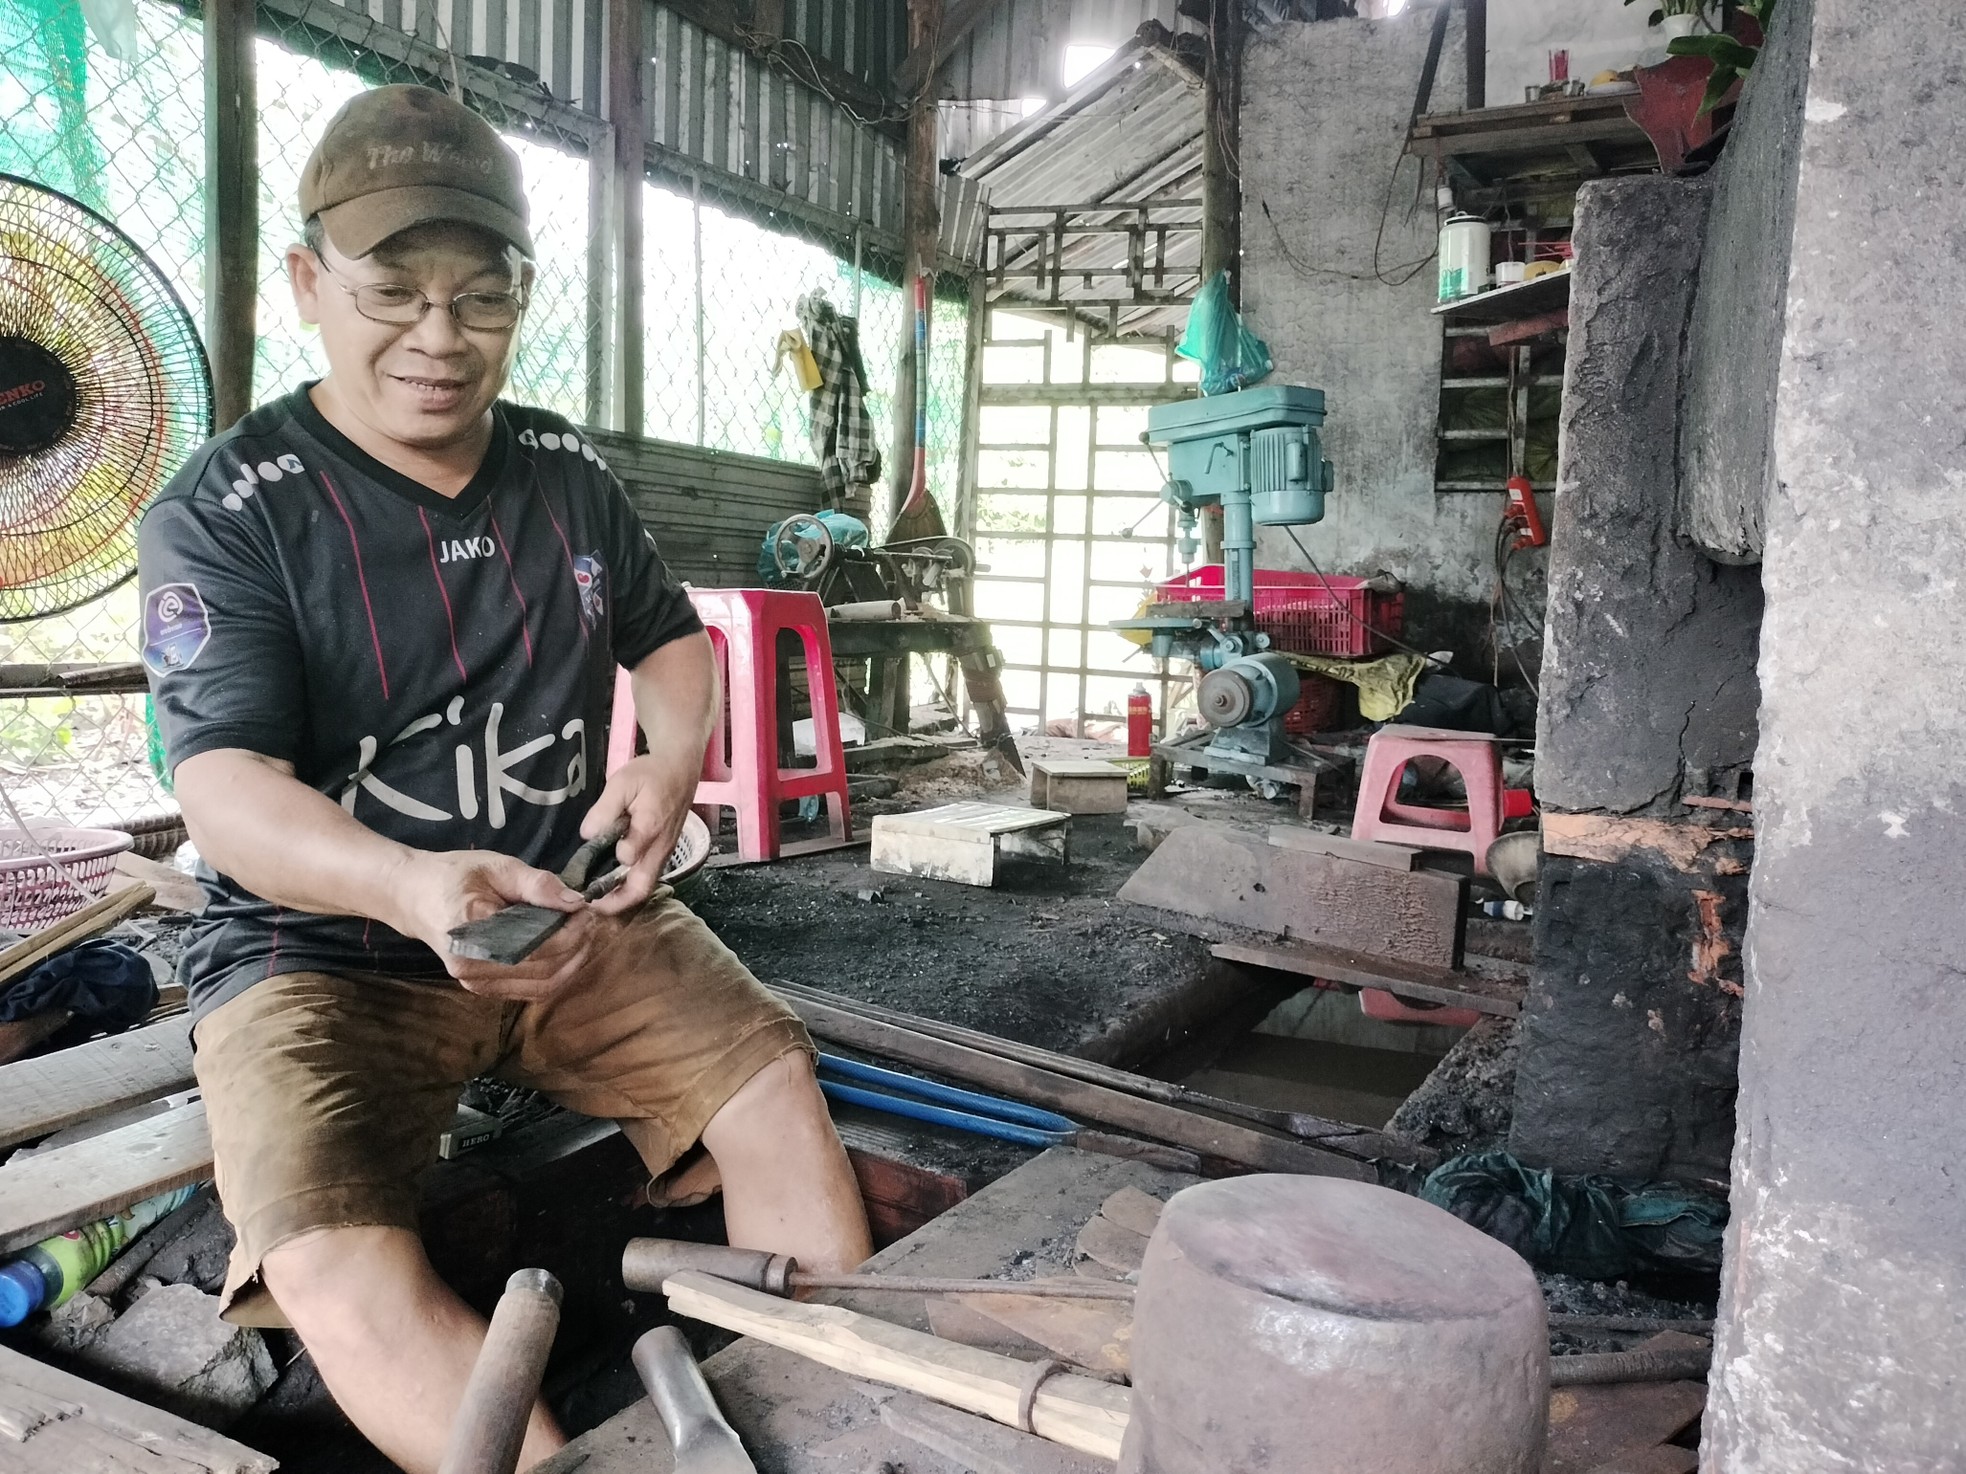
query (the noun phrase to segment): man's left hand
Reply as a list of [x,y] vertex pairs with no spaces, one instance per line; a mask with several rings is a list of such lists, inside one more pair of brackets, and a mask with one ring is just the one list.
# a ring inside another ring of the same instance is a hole
[[657,886],[677,841],[696,788],[701,766],[693,763],[684,768],[662,758],[646,754],[629,761],[610,776],[603,791],[581,825],[583,838],[594,838],[626,814],[629,831],[616,847],[617,858],[630,868],[621,885],[605,897],[592,903],[594,910],[608,915],[624,913],[642,904]]

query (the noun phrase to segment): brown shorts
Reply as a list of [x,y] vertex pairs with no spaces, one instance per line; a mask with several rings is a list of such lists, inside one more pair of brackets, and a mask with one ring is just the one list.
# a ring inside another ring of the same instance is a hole
[[195,1067],[210,1121],[219,1196],[237,1236],[222,1303],[228,1319],[250,1324],[285,1324],[258,1281],[264,1254],[300,1233],[331,1226],[382,1225],[418,1228],[418,1176],[433,1162],[464,1082],[482,1073],[535,1088],[571,1111],[616,1120],[657,1177],[693,1146],[713,1116],[753,1074],[782,1055],[813,1048],[803,1026],[684,905],[660,891],[622,930],[585,976],[547,1003],[523,1004],[487,999],[447,983],[310,972],[274,976],[218,1007],[195,1028]]

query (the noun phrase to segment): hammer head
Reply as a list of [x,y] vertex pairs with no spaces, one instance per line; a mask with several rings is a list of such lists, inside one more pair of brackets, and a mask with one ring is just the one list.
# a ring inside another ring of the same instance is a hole
[[675,1474],[757,1474],[756,1468],[716,1405],[682,1334],[673,1326],[662,1326],[643,1335],[634,1346],[631,1359],[673,1443]]

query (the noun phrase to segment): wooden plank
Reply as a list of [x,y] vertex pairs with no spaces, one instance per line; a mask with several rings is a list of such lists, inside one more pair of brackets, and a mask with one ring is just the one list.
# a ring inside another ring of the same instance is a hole
[[1589,1385],[1551,1390],[1549,1428],[1542,1474],[1590,1474],[1620,1455],[1657,1446],[1693,1427],[1705,1409],[1705,1386],[1691,1381]]
[[1128,802],[1128,773],[1110,762],[1052,759],[1032,761],[1029,788],[1030,800],[1035,807],[1073,814],[1125,813]]
[[[274,1474],[278,1461],[201,1426],[46,1365],[0,1345],[0,1403],[17,1410],[32,1406],[45,1413],[23,1437],[11,1438],[0,1464],[32,1474],[72,1474],[120,1468],[164,1471],[184,1466],[203,1474]],[[103,1461],[104,1438],[124,1444],[122,1465]],[[78,1424],[91,1429],[96,1436],[72,1442]]]
[[910,813],[879,816],[879,823],[895,832],[914,833],[970,841],[1031,829],[1069,828],[1069,817],[1052,811],[980,802],[962,802]]
[[153,1195],[211,1177],[212,1149],[202,1100],[104,1134],[30,1158],[0,1166],[0,1255],[15,1253],[47,1237],[119,1211]]
[[127,851],[117,857],[116,867],[119,874],[150,886],[154,893],[153,906],[196,914],[202,912],[205,902],[203,888],[192,876],[167,865],[139,855],[132,851]]
[[0,950],[0,984],[22,974],[69,947],[114,926],[126,916],[155,899],[152,887],[135,882],[113,884],[110,892],[55,923],[34,932],[17,943]]
[[[969,1347],[836,1306],[789,1302],[693,1271],[671,1276],[664,1284],[672,1312],[701,1320],[799,1354],[849,1375],[874,1379],[1016,1426],[1026,1362]],[[1069,1373],[1056,1373],[1041,1384],[1031,1407],[1032,1431],[1069,1447],[1107,1459],[1117,1459],[1130,1409],[1130,1390]]]
[[1212,945],[1210,954],[1223,960],[1263,967],[1350,986],[1379,988],[1403,998],[1455,1007],[1463,1007],[1502,1017],[1516,1018],[1521,1010],[1522,983],[1508,984],[1457,971],[1420,969],[1401,965],[1393,961],[1335,949],[1299,945],[1270,946],[1225,942]]
[[1274,847],[1263,836],[1213,823],[1184,826],[1171,832],[1121,888],[1118,899],[1176,914],[1202,917],[1232,927],[1437,969],[1452,969],[1460,963],[1464,933],[1466,879],[1427,869],[1401,872],[1340,857]]
[[1268,832],[1269,844],[1278,847],[1339,857],[1398,871],[1411,871],[1417,867],[1421,856],[1420,849],[1374,841],[1359,840],[1299,825],[1272,825]]
[[930,834],[903,832],[884,827],[883,816],[876,816],[872,823],[869,865],[874,872],[940,880],[983,888],[994,886],[997,844],[986,834],[960,839]]
[[1722,840],[1753,839],[1752,827],[1715,828],[1702,823],[1581,813],[1544,812],[1541,820],[1543,852],[1614,863],[1641,849],[1656,853],[1682,872],[1693,872],[1708,847]]
[[1218,1120],[1081,1081],[863,1017],[796,994],[780,994],[815,1035],[1065,1113],[1075,1119],[1102,1124],[1258,1170],[1337,1176],[1375,1182],[1378,1174],[1364,1162],[1243,1125]]
[[0,1148],[42,1136],[120,1108],[151,1101],[189,1087],[193,1082],[189,1017],[180,1015],[133,1031],[0,1067]]

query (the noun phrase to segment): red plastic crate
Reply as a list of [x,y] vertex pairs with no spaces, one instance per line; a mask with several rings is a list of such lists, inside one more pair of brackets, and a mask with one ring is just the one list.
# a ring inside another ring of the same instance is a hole
[[1299,672],[1301,693],[1299,700],[1285,715],[1283,725],[1286,732],[1293,735],[1308,735],[1333,730],[1337,725],[1343,686],[1336,680],[1309,672]]
[[[1334,575],[1322,580],[1312,573],[1257,569],[1255,576],[1255,615],[1259,629],[1270,635],[1275,648],[1291,652],[1357,658],[1384,653],[1394,647],[1388,636],[1397,639],[1403,632],[1404,593],[1386,593],[1367,588],[1367,579]],[[1224,568],[1207,564],[1158,585],[1161,602],[1220,602],[1225,596]]]

